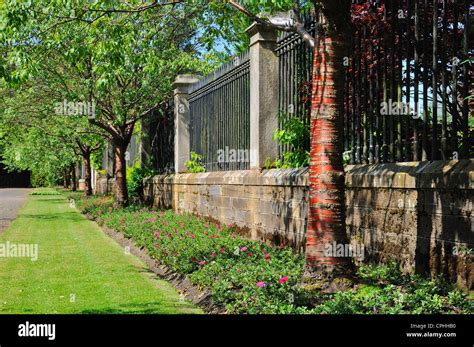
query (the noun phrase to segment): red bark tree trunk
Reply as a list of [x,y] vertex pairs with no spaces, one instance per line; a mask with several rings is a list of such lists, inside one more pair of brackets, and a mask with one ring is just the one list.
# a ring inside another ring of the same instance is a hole
[[125,154],[128,144],[120,143],[116,143],[114,147],[115,167],[115,184],[116,188],[115,201],[115,207],[125,207],[129,204],[128,197],[128,192],[126,180],[126,163]]
[[90,152],[86,152],[83,156],[84,160],[85,176],[85,194],[86,196],[90,196],[92,195],[91,168],[91,161],[90,156],[91,156]]
[[310,188],[309,219],[306,243],[306,254],[305,279],[326,279],[341,275],[350,274],[352,269],[351,258],[334,256],[330,251],[334,244],[347,244],[345,224],[344,170],[342,156],[342,130],[343,82],[344,78],[343,59],[345,52],[344,45],[345,35],[340,22],[333,19],[345,10],[339,7],[338,12],[331,12],[326,9],[321,19],[322,27],[317,38],[314,53],[314,66],[312,92],[310,167]]

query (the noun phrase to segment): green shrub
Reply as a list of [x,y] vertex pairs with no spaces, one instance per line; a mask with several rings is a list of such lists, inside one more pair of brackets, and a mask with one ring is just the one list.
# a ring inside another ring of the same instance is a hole
[[143,197],[143,180],[147,177],[153,175],[153,170],[148,167],[142,168],[140,162],[136,162],[132,167],[127,167],[126,174],[128,192],[130,197]]
[[107,169],[99,169],[101,170],[97,170],[97,172],[100,177],[104,177],[107,176]]
[[454,307],[459,309],[462,311],[470,312],[474,312],[474,303],[473,301],[468,299],[466,294],[458,290],[454,290],[448,293],[448,303]]
[[277,141],[281,144],[290,146],[290,150],[283,152],[283,161],[279,160],[275,161],[274,166],[284,168],[296,168],[309,166],[309,152],[305,148],[305,144],[309,142],[310,134],[308,125],[304,123],[304,121],[298,117],[292,117],[280,112],[278,117],[281,124],[280,129],[275,129],[272,140]]
[[186,161],[185,164],[186,168],[192,173],[201,173],[206,171],[205,167],[202,163],[202,159],[203,159],[202,155],[200,155],[194,152],[191,152],[191,159]]
[[55,174],[49,173],[44,173],[35,171],[37,170],[32,170],[31,175],[31,186],[34,187],[54,187],[57,183],[59,180],[59,176],[58,178]]
[[387,264],[383,265],[363,265],[359,267],[357,271],[357,275],[362,279],[369,283],[375,284],[388,283],[393,283],[400,284],[403,280],[403,276],[399,268],[399,265],[394,261],[392,261]]
[[82,196],[78,199],[75,199],[75,203],[77,208],[83,212],[81,213],[87,214],[91,214],[95,219],[106,213],[113,211],[114,200],[112,196],[93,197],[91,196]]

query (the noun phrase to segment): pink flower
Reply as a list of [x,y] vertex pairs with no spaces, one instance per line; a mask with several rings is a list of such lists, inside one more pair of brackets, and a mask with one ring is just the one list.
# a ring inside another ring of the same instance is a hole
[[245,246],[241,248],[240,251],[245,252],[247,250],[247,246],[246,248]]
[[261,281],[260,281],[256,283],[256,286],[261,287],[263,287],[267,284],[265,282]]
[[201,261],[197,263],[200,265],[203,265],[207,262],[205,261]]
[[279,280],[279,283],[283,283],[282,284],[288,281],[288,276],[283,276],[285,277],[281,277]]
[[225,248],[222,247],[220,250],[221,253],[224,253],[225,252]]
[[211,255],[213,257],[217,256],[217,253],[216,252],[212,252]]
[[229,229],[233,227],[232,223],[231,225],[230,223],[228,226]]
[[266,253],[268,254],[265,254],[264,258],[265,256],[265,260],[270,260],[270,254]]
[[150,218],[150,222],[154,222],[155,220],[155,218]]
[[195,235],[194,234],[190,236],[191,239],[195,239]]

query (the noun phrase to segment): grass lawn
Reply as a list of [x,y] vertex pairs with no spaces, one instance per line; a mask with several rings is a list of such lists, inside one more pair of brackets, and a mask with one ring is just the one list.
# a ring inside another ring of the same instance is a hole
[[131,255],[127,255],[124,249],[103,233],[97,225],[83,217],[76,209],[70,207],[63,195],[54,195],[54,190],[43,190],[34,192],[45,195],[31,195],[9,228],[0,235],[0,244],[38,244],[38,260],[33,262],[30,258],[0,257],[0,313],[51,314],[58,313],[130,313],[179,314],[202,313],[200,309],[181,298],[179,294],[168,282],[160,280],[148,270],[143,262]]

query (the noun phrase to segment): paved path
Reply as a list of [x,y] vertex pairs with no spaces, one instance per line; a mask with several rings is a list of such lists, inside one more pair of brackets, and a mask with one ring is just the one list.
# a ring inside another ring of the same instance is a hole
[[17,213],[19,209],[23,204],[28,196],[30,189],[4,188],[6,189],[0,189],[0,233],[5,230],[12,220],[16,218]]

